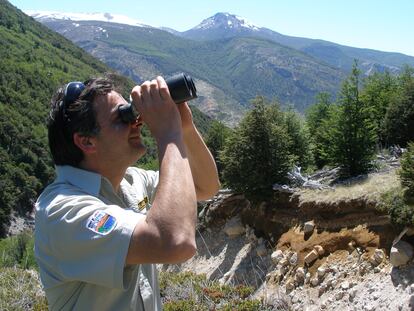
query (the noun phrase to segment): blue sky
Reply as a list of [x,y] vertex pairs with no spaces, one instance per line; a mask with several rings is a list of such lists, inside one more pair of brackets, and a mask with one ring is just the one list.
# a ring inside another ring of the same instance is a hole
[[150,25],[168,27],[181,31],[185,31],[199,24],[202,20],[211,16],[218,12],[226,12],[238,15],[259,26],[268,28],[286,35],[298,36],[309,38],[322,39],[350,46],[402,53],[414,56],[414,0],[241,0],[156,0],[152,1],[132,0],[103,1],[93,0],[75,0],[69,1],[47,0],[9,0],[12,4],[22,10],[34,10],[72,12],[80,13],[89,12],[106,12],[125,15]]

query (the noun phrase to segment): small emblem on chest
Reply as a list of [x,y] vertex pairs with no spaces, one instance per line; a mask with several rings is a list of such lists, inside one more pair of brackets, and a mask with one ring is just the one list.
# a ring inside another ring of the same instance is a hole
[[144,199],[139,202],[138,201],[137,207],[139,211],[142,211],[146,206],[148,202],[149,201],[147,196],[145,196]]

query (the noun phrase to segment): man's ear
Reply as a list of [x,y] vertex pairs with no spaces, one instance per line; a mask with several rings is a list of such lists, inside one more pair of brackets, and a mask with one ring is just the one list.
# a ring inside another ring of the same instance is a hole
[[74,144],[81,150],[86,154],[90,154],[96,152],[96,145],[94,137],[88,136],[83,135],[79,133],[74,133],[73,136]]

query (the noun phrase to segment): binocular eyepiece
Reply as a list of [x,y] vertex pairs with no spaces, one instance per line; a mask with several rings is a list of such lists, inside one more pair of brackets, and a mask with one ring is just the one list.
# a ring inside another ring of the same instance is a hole
[[[196,89],[195,85],[191,76],[187,75],[183,73],[181,73],[165,80],[172,98],[175,103],[178,104],[197,98]],[[132,102],[127,104],[119,106],[118,111],[122,121],[125,123],[130,123],[136,120],[138,116],[138,112],[136,111],[135,107]]]

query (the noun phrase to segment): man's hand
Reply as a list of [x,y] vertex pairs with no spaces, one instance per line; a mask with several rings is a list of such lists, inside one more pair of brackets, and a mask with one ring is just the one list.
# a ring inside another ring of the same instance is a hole
[[172,99],[169,92],[168,87],[165,81],[162,77],[158,77],[154,80],[145,82],[140,86],[135,86],[131,93],[131,97],[137,111],[141,115],[143,122],[147,124],[153,136],[158,142],[164,138],[173,137],[182,135],[181,124],[181,118],[177,106]]

